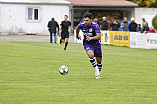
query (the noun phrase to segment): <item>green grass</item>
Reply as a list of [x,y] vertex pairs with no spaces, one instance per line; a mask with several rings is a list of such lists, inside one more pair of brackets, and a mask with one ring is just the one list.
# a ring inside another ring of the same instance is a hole
[[[0,104],[116,104],[157,104],[157,50],[135,49],[124,47],[110,46],[106,45],[102,45],[103,59],[103,68],[101,74],[101,79],[96,79],[94,75],[94,69],[90,63],[88,58],[82,45],[80,44],[69,43],[68,48],[65,52],[63,49],[64,47],[63,43],[62,45],[46,43],[26,42],[0,42]],[[69,71],[68,75],[59,75],[58,68],[62,65],[67,65],[70,71]]]

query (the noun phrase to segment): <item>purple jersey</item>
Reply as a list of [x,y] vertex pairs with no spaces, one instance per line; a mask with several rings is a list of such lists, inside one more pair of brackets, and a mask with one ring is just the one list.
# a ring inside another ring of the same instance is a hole
[[86,26],[85,23],[80,23],[78,26],[78,28],[82,30],[84,34],[84,38],[83,42],[84,48],[86,51],[87,52],[89,50],[93,50],[94,53],[94,57],[102,57],[101,46],[100,41],[98,40],[89,40],[91,41],[86,40],[86,36],[85,35],[92,37],[96,36],[96,33],[101,33],[100,29],[98,24],[94,22],[92,22],[90,26]]
[[92,44],[98,43],[100,41],[98,40],[89,40],[91,41],[86,40],[86,36],[85,35],[92,37],[96,36],[96,33],[101,33],[100,29],[98,24],[94,22],[92,22],[90,26],[86,26],[84,22],[80,23],[79,22],[78,28],[81,29],[84,35],[84,37],[83,44],[87,43]]

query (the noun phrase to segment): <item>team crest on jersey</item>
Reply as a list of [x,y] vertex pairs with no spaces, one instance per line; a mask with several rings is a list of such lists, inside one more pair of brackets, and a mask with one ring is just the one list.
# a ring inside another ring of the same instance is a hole
[[92,32],[92,28],[91,29],[90,27],[89,32]]

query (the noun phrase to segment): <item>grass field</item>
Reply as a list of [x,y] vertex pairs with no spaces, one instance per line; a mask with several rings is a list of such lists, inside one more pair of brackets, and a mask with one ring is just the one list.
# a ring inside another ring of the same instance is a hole
[[[60,45],[56,44],[45,43],[39,42],[0,42],[0,104],[116,104],[157,104],[157,50],[135,49],[124,47],[102,45],[103,57],[103,68],[101,74],[101,79],[96,79],[94,75],[95,72],[83,48],[82,44],[78,44],[70,43],[66,51],[63,50],[64,44]],[[67,65],[70,71],[69,71],[68,75],[60,75],[58,68],[62,65]]]

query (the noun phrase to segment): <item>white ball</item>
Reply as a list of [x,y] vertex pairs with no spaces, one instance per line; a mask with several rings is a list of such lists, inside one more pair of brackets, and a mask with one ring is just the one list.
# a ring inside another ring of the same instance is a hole
[[65,75],[68,74],[69,70],[67,66],[64,65],[60,66],[59,71],[59,72],[61,75]]

